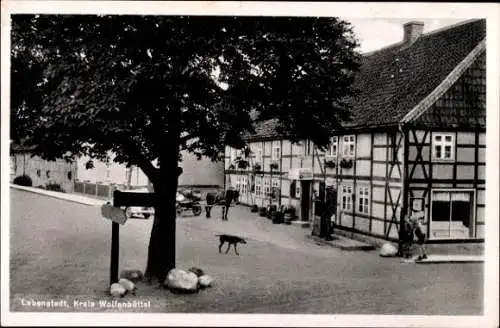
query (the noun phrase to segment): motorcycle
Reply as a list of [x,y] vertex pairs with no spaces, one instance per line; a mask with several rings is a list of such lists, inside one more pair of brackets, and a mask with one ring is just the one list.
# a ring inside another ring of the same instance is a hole
[[178,215],[180,215],[185,211],[192,211],[193,215],[198,216],[200,215],[202,211],[202,207],[197,197],[189,197],[181,193],[178,193],[176,199],[176,211]]

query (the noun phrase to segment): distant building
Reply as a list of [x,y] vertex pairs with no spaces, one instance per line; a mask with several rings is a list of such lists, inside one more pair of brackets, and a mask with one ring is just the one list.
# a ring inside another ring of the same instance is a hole
[[[112,162],[108,165],[101,161],[94,160],[94,168],[90,169],[85,169],[85,163],[90,159],[81,157],[78,161],[78,175],[77,179],[81,181],[108,183],[127,185],[129,180],[131,186],[147,186],[149,180],[139,167],[132,167],[131,171],[125,165]],[[179,178],[179,187],[218,188],[224,187],[224,169],[223,162],[214,163],[208,159],[204,158],[197,160],[196,156],[189,153],[183,153],[183,160],[180,165],[183,169],[183,173]],[[130,178],[128,175],[131,172]]]
[[352,121],[344,122],[344,131],[334,131],[329,149],[322,153],[308,139],[296,144],[280,138],[276,131],[277,120],[258,122],[255,134],[247,138],[251,152],[247,156],[239,151],[226,146],[225,163],[225,182],[240,191],[240,202],[262,206],[270,204],[290,204],[297,207],[300,220],[309,221],[313,216],[313,196],[322,184],[332,186],[336,192],[336,212],[333,218],[338,228],[390,240],[397,240],[401,220],[406,214],[423,216],[430,241],[481,241],[484,237],[485,206],[486,96],[486,20],[474,20],[422,35],[423,24],[416,22],[405,24],[402,42],[365,55],[355,85],[361,92],[353,104]]
[[48,161],[36,156],[32,157],[31,152],[32,148],[12,144],[10,150],[10,183],[18,176],[26,175],[31,177],[33,187],[44,187],[51,184],[58,184],[66,192],[73,192],[74,188],[74,181],[78,173],[78,169],[76,163],[68,163],[62,159],[58,159],[55,161]]

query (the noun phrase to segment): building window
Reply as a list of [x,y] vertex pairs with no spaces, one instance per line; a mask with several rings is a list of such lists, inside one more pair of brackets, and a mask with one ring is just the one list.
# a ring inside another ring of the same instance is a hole
[[265,178],[264,181],[264,194],[266,197],[270,197],[271,195],[271,189],[270,182],[269,178]]
[[312,144],[310,140],[305,140],[304,143],[304,156],[311,156],[311,152],[312,148],[311,146]]
[[236,180],[235,183],[235,189],[239,191],[240,191],[240,176],[236,176],[235,179]]
[[15,157],[11,157],[10,160],[10,173],[11,175],[15,175],[16,173],[16,162]]
[[276,178],[272,180],[272,189],[271,193],[273,196],[274,197],[278,197],[280,190],[280,182],[279,178]]
[[360,213],[369,214],[369,206],[370,202],[369,191],[369,187],[361,186],[359,187],[358,188],[358,212]]
[[41,177],[41,170],[39,169],[37,169],[36,174],[38,177]]
[[339,137],[336,136],[332,137],[329,149],[329,155],[332,156],[336,157],[337,156],[338,148],[338,138]]
[[397,137],[396,132],[390,132],[388,135],[388,143],[389,141],[388,148],[389,146],[388,153],[389,161],[390,163],[394,163],[397,162],[398,158],[397,157],[398,151],[398,147],[396,143],[396,141]]
[[261,182],[262,182],[260,177],[256,177],[255,180],[255,195],[257,196],[261,196],[262,192],[262,187]]
[[262,165],[263,161],[263,154],[262,147],[261,149],[260,147],[256,149],[256,159],[255,157],[256,162]]
[[72,172],[70,171],[69,170],[67,174],[68,180],[72,180]]
[[52,171],[48,170],[46,172],[46,177],[49,178],[50,178],[50,172]]
[[347,210],[345,211],[352,210],[352,186],[348,186],[344,185],[342,187],[342,210]]
[[279,161],[279,160],[281,156],[281,149],[279,144],[274,144],[272,150],[272,161]]
[[247,177],[245,176],[242,177],[241,186],[241,193],[243,194],[247,193],[247,188],[248,190],[247,186],[248,184]]
[[235,161],[237,157],[237,150],[233,148],[230,148],[230,161],[231,163]]
[[433,159],[438,160],[454,160],[454,138],[453,134],[433,134],[433,146],[432,144],[433,151]]
[[343,150],[342,155],[345,157],[354,157],[355,153],[355,136],[353,135],[349,135],[347,136],[343,136]]
[[300,198],[301,193],[300,184],[298,181],[295,185],[295,196],[296,198]]

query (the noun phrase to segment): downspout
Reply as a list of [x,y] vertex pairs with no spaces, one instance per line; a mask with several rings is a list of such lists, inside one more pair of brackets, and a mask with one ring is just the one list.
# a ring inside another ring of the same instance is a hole
[[26,155],[27,154],[23,153],[23,175],[26,175]]
[[404,123],[400,122],[398,126],[400,132],[403,136],[404,140],[403,153],[403,168],[402,177],[403,181],[402,190],[403,201],[400,213],[399,231],[398,238],[398,254],[402,256],[402,247],[401,232],[404,225],[404,219],[407,214],[408,210],[408,199],[407,195],[409,187],[409,182],[407,177],[408,159],[409,145],[408,130]]
[[281,193],[282,187],[282,181],[283,173],[282,169],[283,157],[283,139],[280,139],[280,159],[279,168],[280,176],[279,195],[278,208],[281,208],[282,204],[282,200],[281,196],[282,192]]

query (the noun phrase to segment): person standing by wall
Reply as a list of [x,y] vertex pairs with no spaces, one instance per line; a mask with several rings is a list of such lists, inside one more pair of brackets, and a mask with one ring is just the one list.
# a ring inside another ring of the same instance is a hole
[[239,203],[239,190],[235,189],[233,192],[233,198],[235,202],[236,205],[240,204]]
[[414,235],[414,225],[411,219],[406,215],[405,214],[404,222],[403,226],[401,230],[402,238],[401,237],[402,242],[401,247],[402,245],[402,250],[401,254],[404,258],[408,259],[412,257],[412,250]]
[[224,201],[225,211],[223,208],[223,220],[228,220],[228,214],[229,208],[234,198],[234,192],[232,189],[228,189],[227,191],[226,189]]
[[210,218],[211,216],[211,210],[214,205],[215,205],[216,201],[216,194],[212,192],[208,192],[206,196],[206,204],[205,208],[206,214],[206,218]]
[[413,230],[418,242],[419,255],[416,260],[419,261],[425,259],[427,259],[427,256],[425,247],[426,235],[422,220],[423,220],[423,212],[416,212],[412,218],[413,226]]

